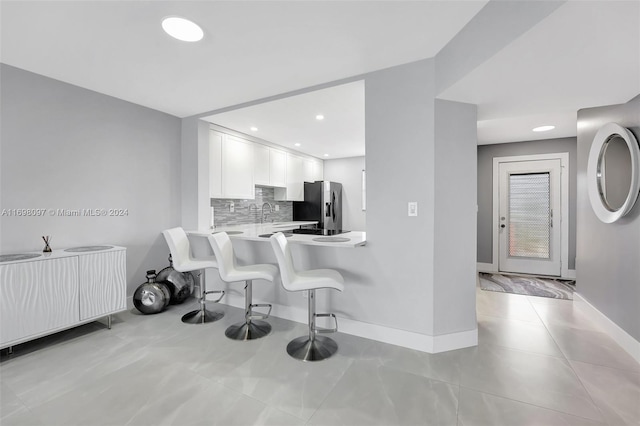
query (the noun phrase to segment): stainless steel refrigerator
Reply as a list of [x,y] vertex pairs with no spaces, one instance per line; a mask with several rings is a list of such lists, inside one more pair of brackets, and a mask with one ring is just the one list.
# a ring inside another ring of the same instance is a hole
[[342,184],[336,182],[324,181],[304,182],[304,202],[293,202],[293,221],[318,221],[318,228],[329,231],[330,234],[343,232],[342,227]]

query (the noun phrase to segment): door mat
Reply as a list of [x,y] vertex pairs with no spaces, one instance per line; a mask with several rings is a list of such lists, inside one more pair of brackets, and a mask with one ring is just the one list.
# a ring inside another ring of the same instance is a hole
[[575,290],[575,280],[564,280],[549,278],[496,274],[484,273],[480,272],[479,275],[481,289],[488,291],[502,292],[560,299],[573,300],[573,293]]

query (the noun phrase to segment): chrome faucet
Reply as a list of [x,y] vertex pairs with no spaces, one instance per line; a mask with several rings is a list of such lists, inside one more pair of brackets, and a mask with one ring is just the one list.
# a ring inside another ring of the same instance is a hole
[[[273,209],[271,204],[267,202],[264,202],[262,206],[262,214],[261,223],[264,223],[269,215],[269,214],[273,213]],[[269,210],[269,212],[265,213],[265,205],[268,206]]]

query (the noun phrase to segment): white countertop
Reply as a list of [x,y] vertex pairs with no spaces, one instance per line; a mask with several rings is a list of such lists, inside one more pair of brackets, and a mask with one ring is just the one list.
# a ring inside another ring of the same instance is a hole
[[[242,232],[239,234],[229,234],[230,238],[237,239],[269,242],[268,237],[260,237],[260,235],[269,234],[277,232],[285,232],[306,225],[314,225],[318,222],[310,221],[293,221],[289,222],[284,222],[248,224],[217,227],[211,230],[188,231],[189,234],[205,236],[216,232],[229,231]],[[342,242],[314,241],[315,238],[325,237],[319,235],[299,234],[294,234],[286,239],[291,243],[318,246],[351,248],[366,245],[366,232],[356,231],[352,231],[337,235],[333,237],[348,238],[350,241]]]
[[[126,250],[126,248],[109,244],[97,244],[89,246],[76,247],[65,249],[55,249],[50,252],[46,253],[34,251],[23,251],[14,254],[37,254],[38,256],[27,259],[21,259],[0,261],[0,265],[4,265],[14,263],[18,263],[53,259],[94,254],[122,250]],[[68,251],[66,250],[77,248],[91,248],[104,247],[109,245],[109,249],[101,249],[82,251]],[[11,253],[3,254],[4,255],[12,255]]]

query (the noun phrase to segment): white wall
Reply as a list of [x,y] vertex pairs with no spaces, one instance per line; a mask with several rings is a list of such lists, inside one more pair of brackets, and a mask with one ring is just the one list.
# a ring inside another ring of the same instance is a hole
[[347,158],[328,160],[324,160],[324,179],[330,181],[335,181],[343,184],[343,229],[354,231],[366,231],[366,212],[362,210],[362,170],[365,170],[365,157],[353,157]]
[[435,267],[434,284],[434,334],[438,335],[455,331],[469,330],[470,324],[476,324],[475,296],[476,266],[476,202],[477,198],[476,183],[477,151],[477,109],[475,105],[439,100],[435,101],[435,208],[434,263]]
[[127,247],[127,278],[129,295],[144,281],[146,269],[159,269],[167,265],[168,250],[160,234],[161,230],[180,224],[180,121],[176,117],[5,65],[0,65],[1,91],[1,176],[0,209],[36,208],[71,209],[119,208],[128,210],[127,216],[118,217],[63,217],[46,214],[40,217],[0,217],[0,252],[5,253],[43,250],[42,235],[52,235],[52,248],[59,249],[80,245],[113,244]]
[[638,311],[640,304],[640,202],[638,202],[629,214],[616,223],[606,224],[598,220],[590,205],[587,189],[587,178],[586,173],[589,153],[596,131],[607,122],[615,122],[630,129],[640,141],[640,94],[626,104],[578,110],[578,129],[577,142],[578,164],[577,178],[578,182],[577,213],[577,255],[576,259],[577,291],[596,308],[636,340],[640,342],[640,323]]

